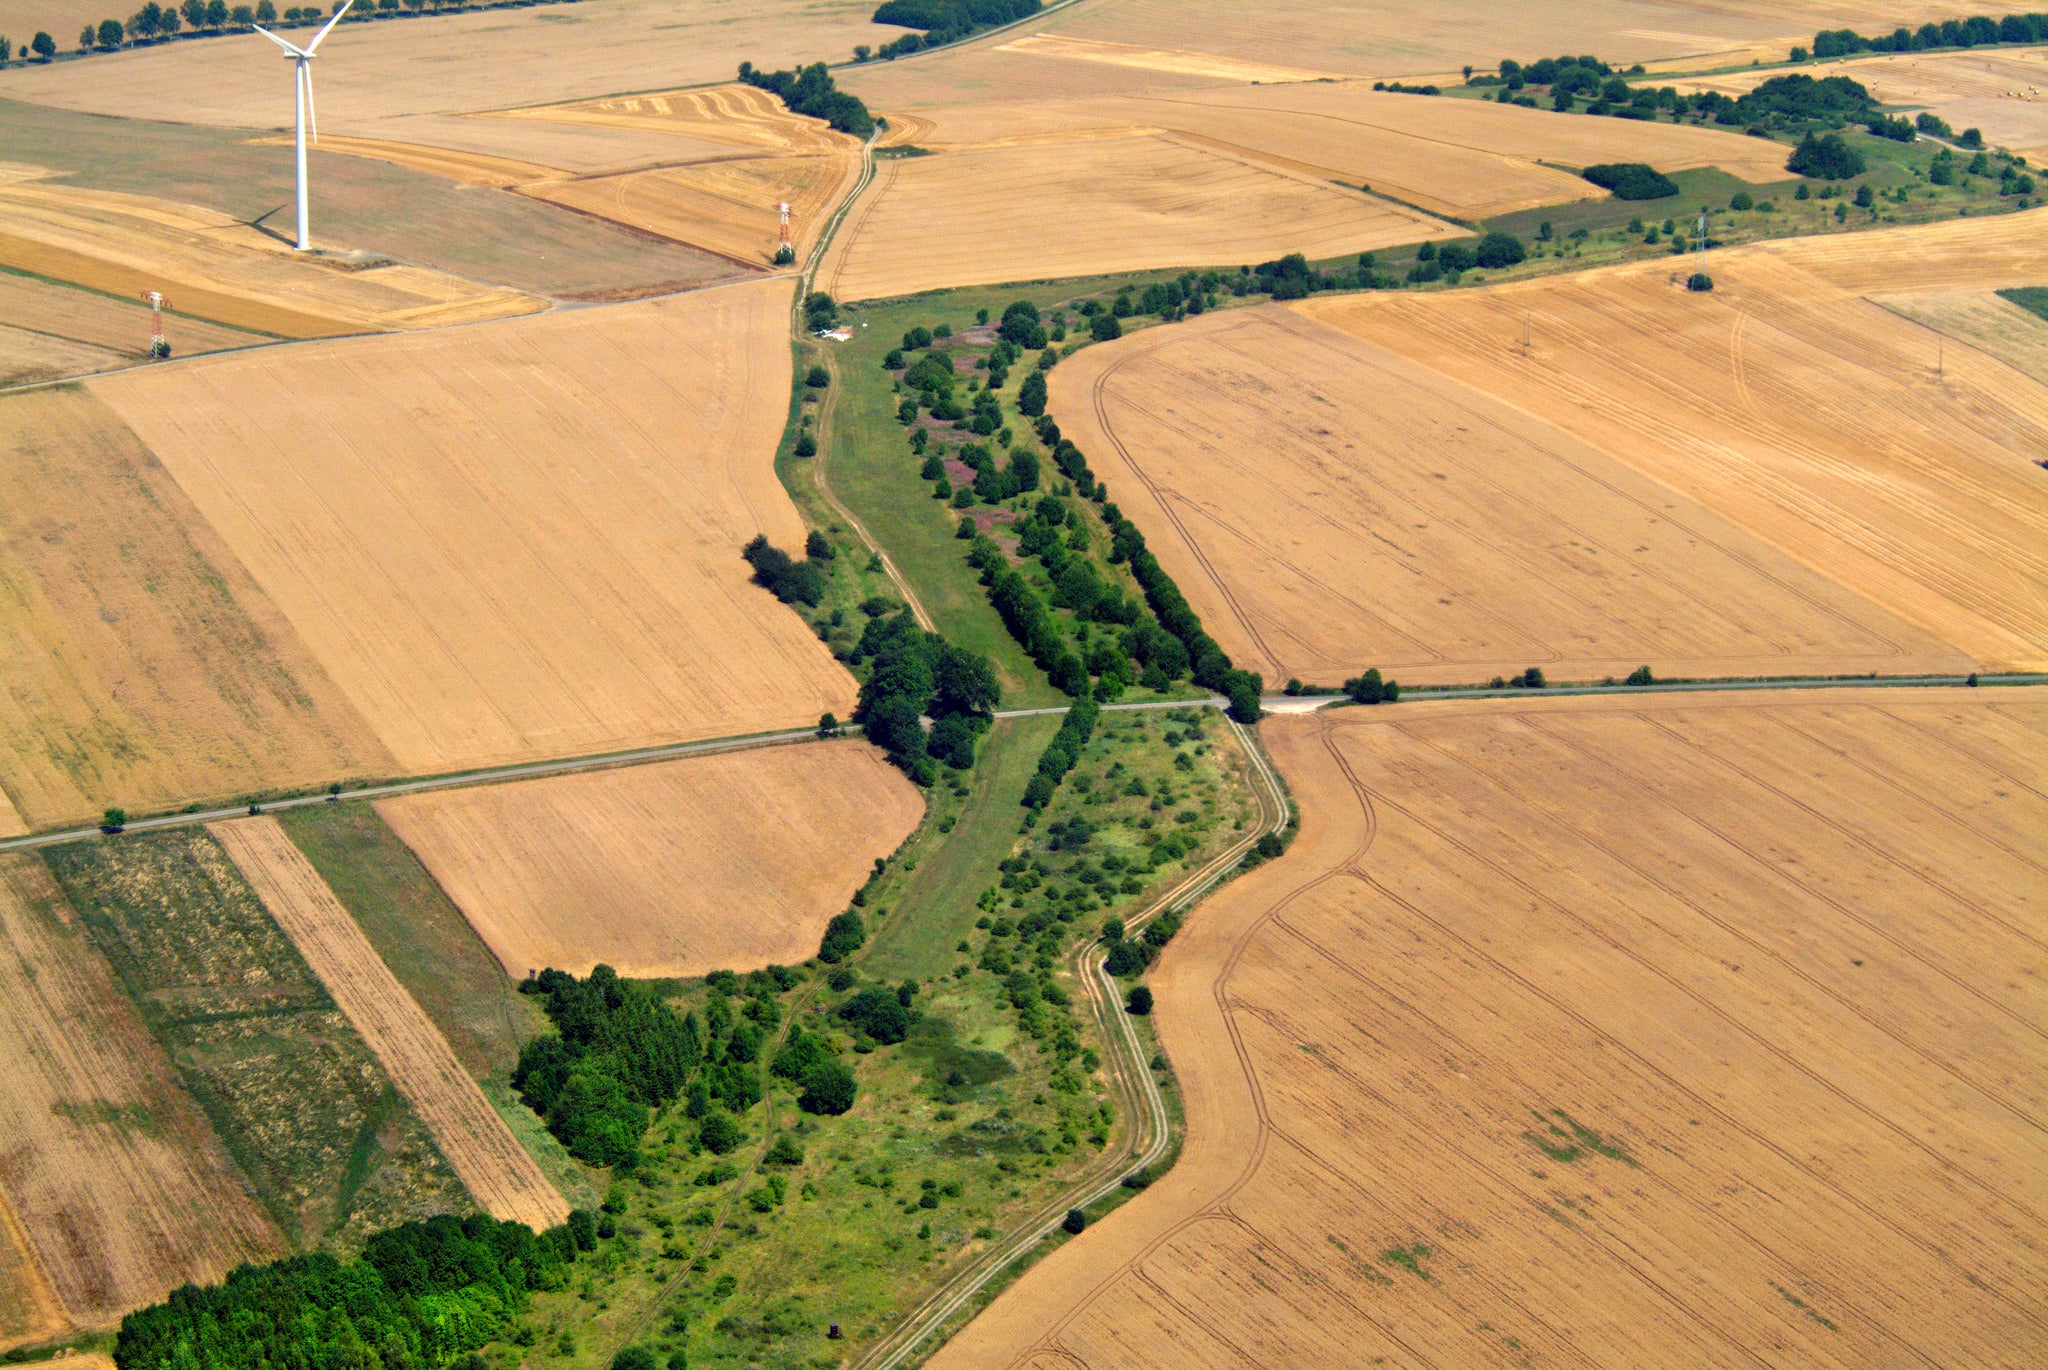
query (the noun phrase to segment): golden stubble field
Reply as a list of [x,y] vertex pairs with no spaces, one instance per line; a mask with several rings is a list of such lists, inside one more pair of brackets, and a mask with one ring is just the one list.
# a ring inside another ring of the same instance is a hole
[[0,1059],[8,1082],[0,1097],[0,1346],[38,1340],[75,1328],[110,1328],[127,1310],[153,1302],[184,1283],[217,1281],[237,1263],[279,1255],[283,1243],[227,1155],[39,859],[28,855],[0,855],[0,938],[10,953],[0,960]]
[[601,962],[630,977],[698,976],[714,970],[800,963],[815,954],[825,926],[866,880],[874,859],[891,854],[920,822],[924,801],[914,786],[864,742],[850,740],[760,749],[511,784],[445,791],[380,801],[375,808],[445,889],[508,973],[518,978],[549,966],[582,975]]
[[1261,730],[1302,806],[1302,833],[1287,856],[1228,887],[1199,910],[1154,971],[1155,1022],[1185,1090],[1188,1147],[1167,1177],[1025,1275],[929,1363],[936,1367],[1360,1365],[2034,1365],[2048,1345],[2048,1266],[2043,1266],[2046,881],[2037,836],[2048,823],[2048,705],[2026,692],[1964,690],[1415,704],[1274,720]]
[[83,821],[112,804],[140,813],[197,800],[225,801],[248,793],[393,771],[391,756],[179,486],[109,407],[72,386],[0,397],[0,701],[0,831]]
[[[826,254],[818,285],[842,300],[875,299],[942,287],[1099,274],[1114,270],[1250,263],[1297,251],[1321,258],[1453,235],[1461,231],[1421,213],[1249,159],[1157,135],[1112,136],[972,148],[884,162]],[[1058,206],[1056,213],[1019,212],[1029,205]]]
[[[152,329],[151,310],[138,300],[124,299],[7,272],[0,277],[0,368],[0,385],[14,385],[124,367],[145,360]],[[164,320],[167,339],[178,356],[244,347],[268,340],[260,336],[173,314]]]
[[326,337],[389,329],[415,329],[514,316],[544,308],[536,297],[430,269],[391,262],[360,269],[296,255],[289,242],[215,211],[150,197],[71,188],[59,182],[31,179],[0,185],[0,266],[129,298],[149,289],[160,290],[185,312],[235,328],[295,338]]
[[1084,350],[1052,371],[1050,407],[1233,659],[1277,685],[1291,676],[1333,685],[1373,665],[1408,684],[1477,681],[1538,666],[1555,679],[1618,678],[1647,663],[1661,676],[1968,670],[1969,658],[1542,418],[1280,306],[1220,312]]
[[940,150],[1006,142],[1163,130],[1195,144],[1347,186],[1363,186],[1438,214],[1473,220],[1602,194],[1578,176],[1560,169],[1621,160],[1644,161],[1668,172],[1712,164],[1756,183],[1783,179],[1783,146],[1713,129],[1602,120],[1463,99],[1434,99],[1373,91],[1361,81],[1261,85],[1116,97],[884,107],[892,125],[886,139]]
[[[1996,358],[2034,381],[2048,384],[2048,320],[1988,290],[1936,290],[1875,294],[1866,298],[1898,315]],[[1937,365],[1945,369],[1945,351],[1937,350]]]
[[1973,349],[1937,346],[1938,336],[1865,298],[1902,291],[1994,288],[2048,280],[2048,209],[1908,228],[1782,241],[1712,253],[1700,265],[1716,282],[1711,294],[1687,293],[1659,261],[1475,290],[1307,301],[1300,312],[1545,420],[1994,669],[2042,669],[2048,660],[2048,485],[2035,461],[2048,449],[2048,387]]
[[789,282],[776,280],[425,336],[332,343],[123,374],[92,385],[144,439],[404,770],[435,771],[763,730],[851,710],[855,682],[801,623],[750,582],[738,549],[758,532],[786,548],[802,544],[803,526],[771,469],[790,389]]
[[[383,23],[344,24],[322,45],[317,102],[323,129],[371,136],[377,120],[413,115],[456,114],[732,80],[742,60],[773,68],[821,60],[848,61],[856,44],[879,45],[907,31],[871,22],[872,0],[701,0],[682,10],[668,0],[596,0],[579,5],[481,11]],[[0,75],[0,98],[128,117],[208,124],[289,129],[293,113],[288,79],[278,75],[275,49],[256,34],[127,51],[54,65],[11,68]],[[39,0],[0,0],[0,15],[17,5],[32,10]],[[68,51],[78,30],[50,30]]]
[[208,825],[211,831],[413,1109],[471,1197],[492,1216],[544,1231],[566,1220],[570,1208],[464,1068],[442,1033],[387,967],[361,928],[274,818],[262,816]]

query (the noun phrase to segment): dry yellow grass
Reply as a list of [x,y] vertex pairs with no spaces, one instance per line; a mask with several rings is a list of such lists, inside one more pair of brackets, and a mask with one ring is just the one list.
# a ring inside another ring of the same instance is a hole
[[[856,44],[881,44],[907,30],[872,23],[873,0],[698,0],[682,10],[671,0],[606,0],[577,6],[484,11],[377,24],[342,25],[323,46],[319,96],[323,130],[382,137],[362,124],[394,116],[472,112],[592,98],[623,90],[647,90],[730,81],[743,59],[780,66],[819,60],[846,61]],[[292,115],[289,85],[276,79],[274,48],[254,34],[124,52],[0,73],[0,97],[126,117],[161,119],[171,110],[181,122],[256,128],[289,128]],[[67,48],[79,24],[52,31]],[[0,0],[3,7],[43,0]],[[27,22],[9,34],[32,32]]]
[[616,176],[557,181],[523,188],[526,194],[695,246],[756,267],[773,264],[779,241],[779,203],[789,203],[798,259],[803,259],[859,167],[857,156],[835,154],[826,156],[752,157],[632,172]]
[[151,1037],[38,858],[0,855],[0,937],[11,953],[0,960],[0,1054],[9,1082],[0,1093],[0,1205],[11,1206],[70,1322],[81,1327],[107,1328],[132,1309],[157,1301],[180,1284],[218,1281],[234,1264],[278,1255],[283,1243]]
[[208,825],[212,832],[414,1110],[472,1198],[492,1216],[544,1231],[566,1220],[570,1208],[463,1067],[444,1036],[381,959],[369,939],[275,819],[265,816]]
[[144,437],[405,770],[433,771],[763,730],[850,709],[854,681],[797,618],[750,582],[738,549],[758,532],[787,548],[801,543],[805,530],[771,468],[790,389],[789,282],[777,280],[426,336],[360,340],[205,359],[91,383]]
[[[1172,266],[1236,265],[1299,251],[1318,258],[1450,235],[1458,231],[1416,212],[1249,161],[1157,137],[1114,138],[972,149],[886,162],[836,238],[820,273],[821,287],[840,299],[871,299],[933,288]],[[1020,213],[1019,206],[1058,206],[1057,213]]]
[[1156,1026],[1183,1088],[1189,1139],[1176,1168],[1142,1195],[1031,1270],[929,1363],[937,1369],[1293,1365],[2030,1365],[2039,1362],[2048,1276],[2039,1255],[2048,1166],[2039,1121],[2048,1099],[2043,940],[2048,892],[2036,837],[2048,822],[2048,707],[2027,692],[1880,692],[1402,705],[1270,722],[1262,730],[1301,804],[1302,830],[1290,853],[1204,903],[1152,972]]
[[236,327],[298,338],[459,323],[531,312],[544,306],[531,296],[424,269],[394,265],[355,271],[293,253],[289,245],[222,214],[145,197],[74,189],[45,182],[20,182],[0,188],[0,265],[128,297],[159,288],[186,312]]
[[395,764],[185,495],[117,416],[89,394],[68,387],[0,398],[0,680],[0,785],[26,822],[40,828],[96,817],[107,804],[138,812],[363,774],[388,774]]
[[[1876,100],[1889,105],[1927,109],[1950,123],[1956,132],[1977,126],[1990,144],[2020,149],[2048,142],[2048,49],[2022,47],[1881,56],[1828,64],[1816,74],[1846,76],[1864,85]],[[1737,96],[1747,91],[1771,73],[1736,73],[1679,83],[1686,89],[1713,89]]]
[[[150,309],[138,299],[113,298],[97,292],[0,271],[0,324],[106,349],[133,360],[145,358],[152,325]],[[166,337],[177,357],[252,345],[266,340],[260,336],[172,313],[163,318]]]
[[669,91],[507,111],[496,117],[634,131],[657,131],[677,137],[780,156],[854,154],[861,141],[832,130],[825,121],[791,113],[778,97],[755,86],[735,85]]
[[1480,681],[1535,665],[1561,680],[1624,676],[1643,663],[1665,676],[1969,670],[1970,659],[1550,424],[1282,307],[1222,312],[1085,350],[1052,371],[1050,407],[1232,658],[1275,683],[1293,677],[1334,684],[1373,665],[1409,684]]
[[616,770],[403,797],[379,802],[376,809],[446,890],[508,972],[517,977],[549,966],[582,974],[602,962],[631,977],[697,976],[716,970],[798,963],[815,954],[825,926],[866,880],[873,859],[891,853],[918,823],[924,805],[915,787],[864,742],[851,740],[760,749]]
[[1301,311],[1550,422],[1992,668],[2042,669],[2048,659],[2048,489],[2032,457],[2048,449],[2048,388],[1971,349],[1948,348],[1940,375],[1933,336],[1862,297],[1875,291],[1996,287],[2048,278],[2048,210],[1920,227],[1770,243],[1712,254],[1713,293],[1694,296],[1673,283],[1668,264],[1652,262],[1473,291],[1318,300]]
[[1977,348],[2036,381],[2048,384],[2048,321],[1988,290],[1938,290],[1872,295],[1870,301],[1930,329]]

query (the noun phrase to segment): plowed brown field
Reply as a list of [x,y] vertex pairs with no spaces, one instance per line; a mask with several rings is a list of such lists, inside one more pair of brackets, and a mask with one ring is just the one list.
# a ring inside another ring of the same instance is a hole
[[759,531],[784,547],[801,544],[804,529],[771,467],[789,394],[788,282],[771,281],[483,328],[206,359],[169,371],[132,372],[92,384],[137,428],[406,770],[441,770],[789,726],[852,707],[854,681],[797,619],[750,582],[738,549]]
[[1968,658],[1549,423],[1281,307],[1219,313],[1083,351],[1051,372],[1051,412],[1078,443],[1229,654],[1274,684],[1291,676],[1333,684],[1374,665],[1410,684],[1482,680],[1536,665],[1558,679],[1624,676],[1643,663],[1666,677],[1969,669]]
[[10,807],[38,829],[95,816],[110,803],[138,811],[392,770],[395,763],[190,501],[116,414],[83,390],[68,387],[0,398],[0,726],[0,829]]
[[929,1363],[935,1367],[1238,1367],[1285,1365],[2035,1365],[2048,1341],[2048,1269],[2040,1258],[2047,1191],[2048,877],[2036,838],[2048,823],[2048,704],[2019,693],[1867,690],[1808,695],[1422,704],[1276,720],[1262,729],[1301,803],[1302,830],[1290,853],[1204,904],[1152,974],[1157,1028],[1185,1089],[1188,1146],[1167,1177],[1025,1275]]
[[1986,664],[2004,669],[2048,667],[2048,485],[2035,461],[2048,454],[2048,388],[1977,352],[1949,347],[1941,360],[1931,334],[1863,297],[1878,291],[2001,287],[2048,279],[2048,209],[1843,236],[1787,240],[1709,254],[1714,292],[1693,295],[1674,283],[1668,264],[1651,262],[1488,289],[1396,298],[1390,294],[1305,303],[1302,312],[1546,420]]
[[[835,239],[820,274],[821,287],[841,299],[873,299],[934,288],[1173,266],[1234,265],[1299,251],[1316,258],[1448,236],[1462,231],[1412,211],[1310,178],[1162,137],[1122,137],[976,148],[886,162]],[[1022,213],[1019,206],[1058,206],[1057,213]]]
[[518,977],[549,966],[582,974],[604,962],[626,976],[663,977],[800,962],[815,954],[825,925],[865,881],[874,858],[890,854],[918,823],[923,805],[917,790],[865,743],[849,741],[761,749],[595,773],[403,797],[377,803],[378,811],[443,886],[510,974]]
[[[24,1265],[0,1256],[0,1343],[61,1331],[61,1319],[83,1327],[106,1327],[186,1282],[215,1282],[237,1263],[279,1255],[282,1243],[204,1118],[179,1086],[177,1073],[148,1033],[41,862],[32,856],[0,855],[0,939],[10,954],[0,958],[0,1063],[8,1081],[0,1095],[0,1209],[11,1209],[33,1254]],[[44,1277],[61,1308],[54,1328],[48,1299],[34,1293]],[[20,1289],[32,1302],[15,1304]]]
[[544,1231],[566,1220],[569,1207],[466,1072],[443,1035],[386,966],[362,930],[274,818],[265,816],[209,825],[211,830],[424,1124],[473,1199],[495,1217]]

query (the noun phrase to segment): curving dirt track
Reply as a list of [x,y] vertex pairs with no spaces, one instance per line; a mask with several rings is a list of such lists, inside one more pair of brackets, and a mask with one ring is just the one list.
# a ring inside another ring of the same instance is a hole
[[1846,689],[1815,694],[1403,706],[1269,721],[1265,738],[1301,800],[1304,827],[1288,856],[1230,886],[1176,940],[1154,977],[1159,1027],[1185,1088],[1189,1145],[1167,1178],[1028,1274],[929,1363],[935,1366],[1507,1365],[2036,1364],[2048,1341],[2043,1213],[2048,1211],[2048,1002],[2038,978],[2048,951],[2048,868],[2030,837],[2048,823],[2048,703],[1984,690],[1899,697]]
[[263,816],[208,826],[414,1109],[473,1199],[496,1218],[524,1222],[539,1232],[565,1221],[570,1208],[464,1069],[443,1035],[388,969],[369,940],[274,817]]

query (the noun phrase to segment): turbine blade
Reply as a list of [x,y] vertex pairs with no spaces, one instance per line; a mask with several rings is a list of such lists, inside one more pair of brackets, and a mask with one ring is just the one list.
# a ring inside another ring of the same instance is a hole
[[343,17],[352,4],[354,0],[345,0],[333,16],[306,47],[306,55],[310,57],[327,35]]
[[311,142],[317,145],[318,140],[317,129],[317,120],[314,104],[313,86],[309,63],[298,63],[298,70],[304,83],[309,136]]
[[305,56],[304,51],[288,41],[258,25],[251,25],[256,31],[269,39],[290,54],[296,56]]

